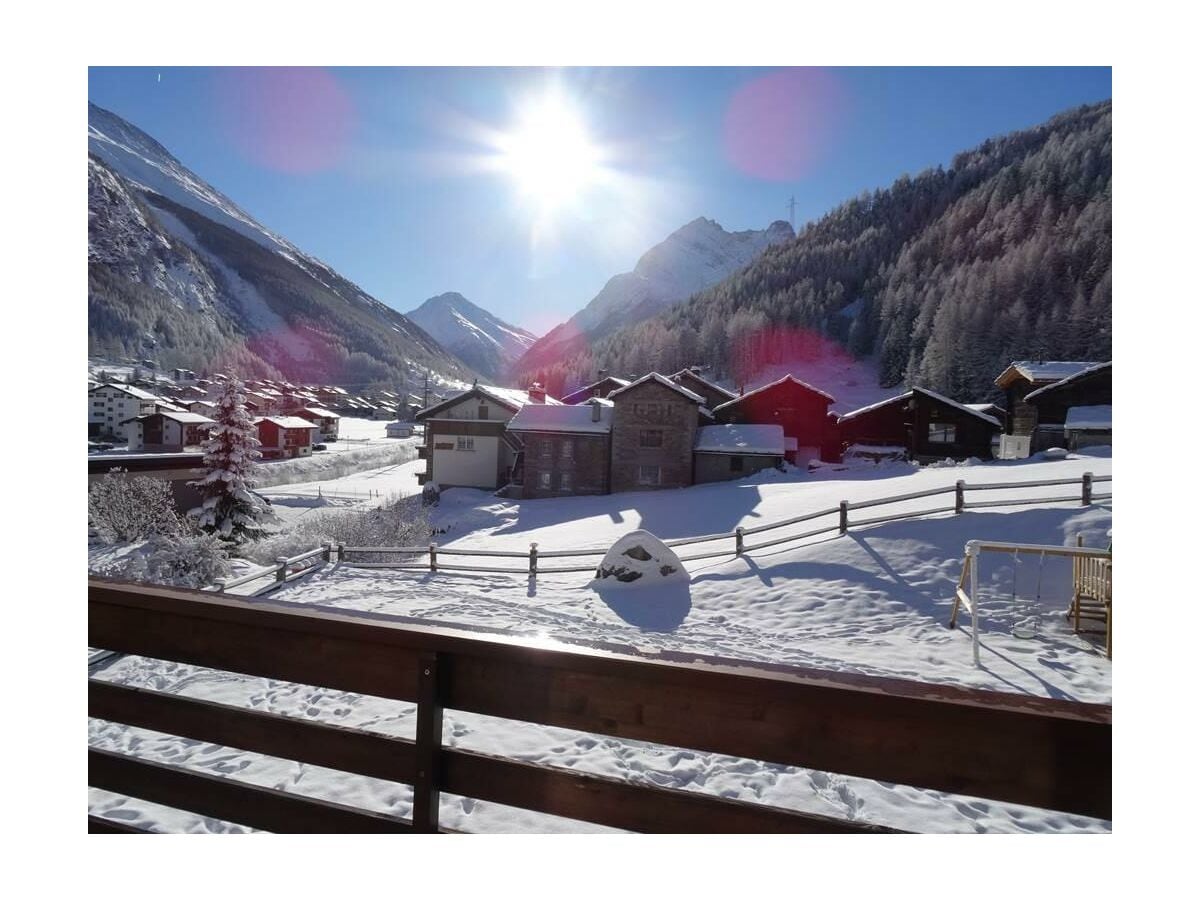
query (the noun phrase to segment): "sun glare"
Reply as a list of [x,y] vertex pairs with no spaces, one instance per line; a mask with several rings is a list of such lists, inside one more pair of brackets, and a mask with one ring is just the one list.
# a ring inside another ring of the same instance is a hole
[[501,137],[498,143],[501,166],[515,181],[522,196],[535,203],[544,214],[565,207],[602,174],[601,153],[591,138],[581,115],[561,96],[549,95],[523,108],[514,129]]

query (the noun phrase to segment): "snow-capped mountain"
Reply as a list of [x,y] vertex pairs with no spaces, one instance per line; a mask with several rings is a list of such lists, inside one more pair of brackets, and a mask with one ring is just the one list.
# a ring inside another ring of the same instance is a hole
[[235,369],[239,372],[355,386],[414,381],[428,369],[447,380],[468,378],[473,374],[418,326],[264,226],[182,164],[149,135],[112,113],[89,103],[89,355],[151,357],[164,365],[206,370]]
[[618,328],[647,319],[716,283],[752,262],[769,246],[792,240],[796,236],[788,222],[776,221],[766,229],[729,232],[712,219],[698,218],[673,233],[642,256],[632,271],[614,276],[584,308],[538,341],[515,366],[514,374],[520,377],[565,358],[591,341],[602,337]]
[[456,292],[449,292],[428,299],[417,308],[406,313],[407,317],[431,335],[446,349],[453,353],[474,370],[492,380],[500,379],[511,364],[521,357],[537,340],[536,335],[501,320]]

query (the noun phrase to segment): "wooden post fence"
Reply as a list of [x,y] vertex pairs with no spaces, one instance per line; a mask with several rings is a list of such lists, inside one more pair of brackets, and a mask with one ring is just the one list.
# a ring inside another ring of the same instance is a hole
[[740,557],[743,553],[744,545],[744,531],[743,527],[739,526],[735,530],[735,555]]
[[1093,473],[1089,472],[1085,472],[1082,477],[1081,505],[1087,506],[1091,504],[1093,488]]
[[436,573],[437,569],[436,543],[431,542],[429,546],[429,570]]
[[955,514],[960,514],[963,512],[965,503],[965,482],[962,480],[957,480],[955,487]]
[[529,554],[529,574],[530,578],[537,578],[537,549],[538,545],[537,542],[531,542]]
[[849,502],[843,499],[839,505],[839,534],[846,534],[849,526],[848,520]]

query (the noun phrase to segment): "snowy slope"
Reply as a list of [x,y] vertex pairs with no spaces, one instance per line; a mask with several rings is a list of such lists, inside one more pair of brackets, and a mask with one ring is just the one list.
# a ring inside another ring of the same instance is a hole
[[468,300],[459,293],[449,292],[431,298],[405,315],[426,331],[446,349],[455,354],[474,370],[492,380],[502,380],[509,366],[523,355],[537,340],[536,336],[525,330],[505,322]]
[[202,371],[233,367],[245,373],[349,385],[414,380],[429,371],[447,381],[469,378],[472,373],[413,322],[266,228],[181,163],[149,135],[110,112],[89,103],[89,354],[114,357],[151,357],[168,366],[182,365]]
[[673,233],[642,256],[632,271],[614,276],[584,308],[537,342],[517,365],[518,372],[528,372],[539,366],[550,364],[576,349],[619,328],[648,318],[686,299],[693,294],[715,284],[752,262],[769,246],[791,240],[796,236],[788,223],[778,220],[764,230],[727,232],[714,220],[698,218]]

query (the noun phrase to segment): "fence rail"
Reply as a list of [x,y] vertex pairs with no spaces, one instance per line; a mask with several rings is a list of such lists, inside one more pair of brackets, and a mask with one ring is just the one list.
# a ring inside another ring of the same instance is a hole
[[[123,653],[417,703],[414,741],[89,678],[89,717],[413,786],[413,813],[409,820],[94,748],[89,751],[90,786],[261,829],[285,831],[431,832],[439,830],[439,793],[444,792],[634,831],[866,832],[890,830],[871,824],[602,777],[449,748],[442,744],[442,708],[783,765],[789,765],[1111,820],[1111,706],[718,659],[680,663],[656,657],[373,621],[341,613],[238,600],[202,592],[91,578],[88,585],[88,645]],[[89,816],[91,831],[130,832],[130,827]]]
[[[732,540],[734,546],[680,557],[682,562],[706,560],[742,554],[826,534],[843,534],[852,528],[946,513],[958,514],[971,509],[1070,502],[1078,499],[1082,505],[1113,498],[1111,493],[1094,493],[1093,484],[1112,481],[1111,476],[1096,476],[1088,472],[1077,478],[974,484],[959,481],[952,485],[858,502],[844,501],[837,507],[818,510],[772,523],[738,528],[733,531],[665,540],[669,548]],[[539,560],[603,557],[608,548],[541,550],[535,541],[528,551],[490,550],[432,544],[419,547],[395,547],[328,545],[243,575],[235,579],[218,582],[213,589],[219,592],[267,577],[278,583],[304,576],[309,569],[295,571],[296,564],[320,557],[327,562],[331,560],[362,568],[408,570],[475,572],[493,574],[520,574],[535,578],[540,574],[559,574],[594,571],[594,565],[546,567],[539,565]],[[955,505],[911,510],[888,515],[851,520],[849,512],[951,494],[955,495]],[[1008,490],[1078,485],[1080,494],[1032,498],[1006,498],[966,501],[967,492]],[[743,538],[831,516],[840,517],[836,524],[747,545]],[[487,557],[525,561],[525,565],[518,567],[445,564],[438,561],[441,556]],[[389,562],[362,558],[379,555],[416,558]]]

